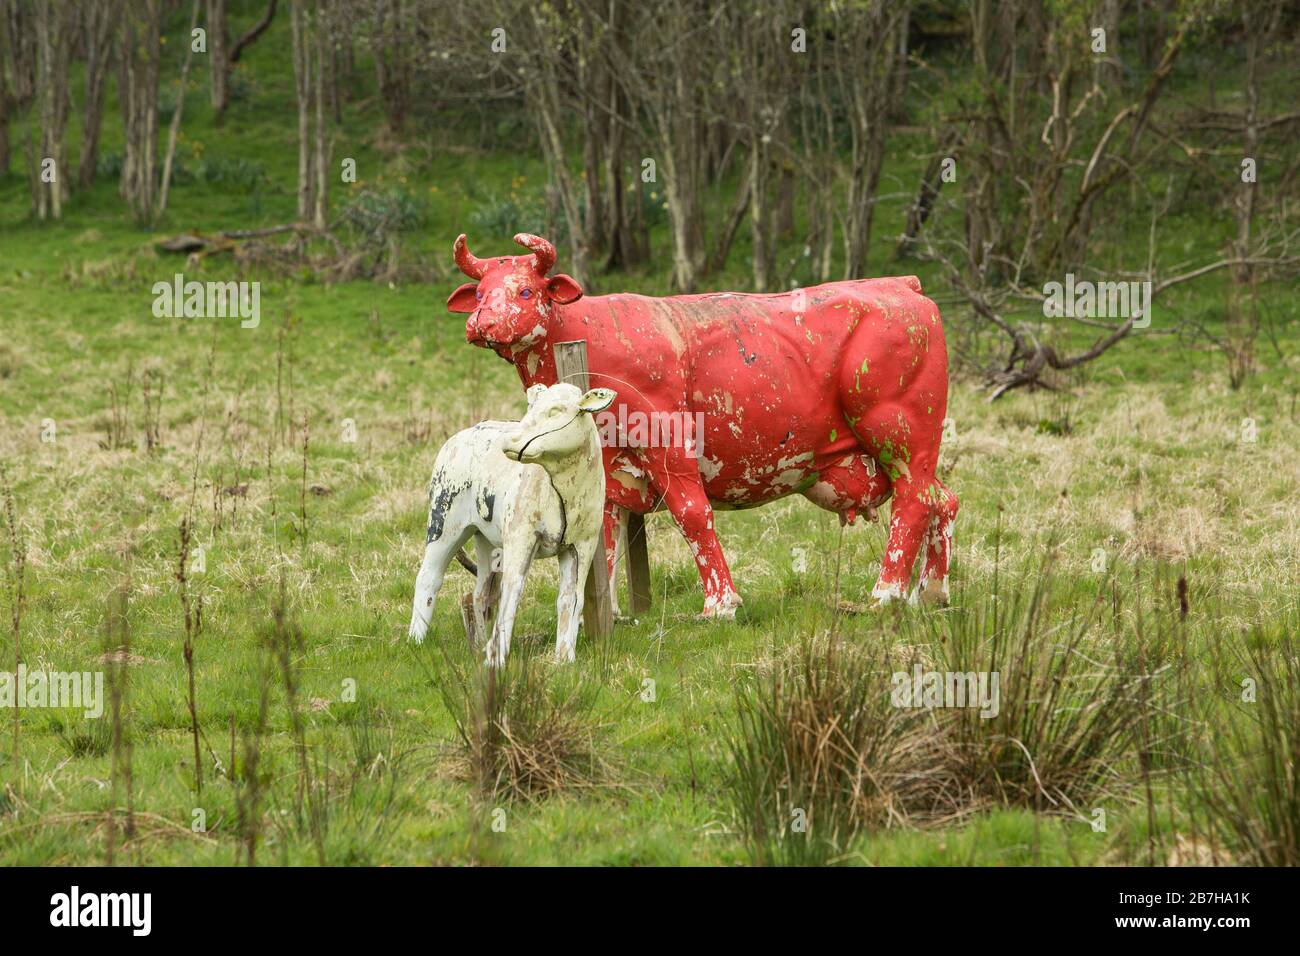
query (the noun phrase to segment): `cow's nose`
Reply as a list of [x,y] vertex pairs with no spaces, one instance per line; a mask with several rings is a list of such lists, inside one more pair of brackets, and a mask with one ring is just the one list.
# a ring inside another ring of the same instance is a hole
[[476,310],[470,315],[466,325],[466,333],[467,341],[471,343],[476,343],[484,340],[482,328],[480,322],[480,310]]

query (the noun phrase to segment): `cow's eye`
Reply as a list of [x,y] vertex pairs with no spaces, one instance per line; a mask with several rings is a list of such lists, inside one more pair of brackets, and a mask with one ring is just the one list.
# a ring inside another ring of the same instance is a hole
[[531,297],[532,290],[528,288],[524,288],[520,293],[521,297],[526,299]]
[[482,300],[483,294],[481,290],[476,290],[475,294],[477,300]]

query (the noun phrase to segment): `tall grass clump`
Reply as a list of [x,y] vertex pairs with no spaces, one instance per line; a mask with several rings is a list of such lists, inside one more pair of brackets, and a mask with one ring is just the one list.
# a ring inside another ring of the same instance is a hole
[[135,790],[133,776],[134,743],[129,712],[129,669],[131,658],[131,626],[129,616],[129,606],[132,587],[129,544],[123,550],[124,560],[128,562],[119,582],[110,594],[104,622],[103,641],[105,652],[101,659],[105,665],[110,725],[109,752],[111,756],[109,797],[111,802],[107,815],[105,859],[108,866],[115,865],[119,839],[118,818],[123,817],[120,834],[123,850],[131,849],[136,833],[134,806]]
[[319,783],[319,775],[313,763],[306,736],[306,726],[302,706],[300,661],[305,655],[306,649],[304,635],[289,606],[285,578],[282,568],[277,593],[271,604],[271,623],[264,633],[264,645],[280,676],[297,765],[296,783],[292,805],[292,822],[310,837],[320,865],[326,865],[324,834],[327,817],[328,792]]
[[1170,629],[1142,613],[1106,634],[1101,621],[1106,591],[1102,581],[1090,602],[1080,605],[1076,596],[1058,597],[1050,552],[1046,561],[1011,585],[999,584],[985,601],[924,619],[937,670],[950,674],[997,674],[999,691],[996,713],[989,717],[974,707],[946,707],[942,717],[954,770],[971,794],[995,804],[1076,815],[1105,796],[1116,796],[1136,779],[1132,771],[1135,757],[1143,777],[1149,773],[1152,752],[1168,744],[1160,737],[1174,656]]
[[1191,788],[1201,801],[1216,838],[1232,848],[1238,859],[1253,866],[1300,866],[1300,662],[1294,646],[1295,619],[1278,635],[1260,627],[1248,634],[1230,638],[1219,648],[1221,683],[1230,691],[1227,699],[1210,695],[1204,726],[1208,729],[1204,760],[1191,774]]
[[[25,582],[27,558],[26,541],[18,524],[12,486],[6,464],[0,460],[0,518],[6,527],[3,542],[7,547],[5,562],[5,595],[9,608],[9,622],[13,643],[13,658],[15,681],[22,660],[21,647],[22,618],[26,604],[26,589]],[[19,708],[13,707],[12,766],[15,777],[15,787],[22,784]]]
[[1175,625],[1154,614],[1128,614],[1111,634],[1102,619],[1106,581],[1086,603],[1055,586],[1051,559],[1009,583],[1000,574],[984,601],[939,612],[908,610],[864,644],[858,636],[809,638],[738,685],[728,744],[731,760],[727,792],[742,840],[756,864],[820,864],[845,859],[857,835],[884,827],[947,825],[977,811],[1004,805],[1080,817],[1106,797],[1126,798],[1144,782],[1150,821],[1154,827],[1153,774],[1173,764],[1153,757],[1178,751],[1170,738],[1185,734],[1186,722],[1177,723]]
[[734,717],[727,740],[732,763],[727,789],[740,834],[754,862],[763,865],[804,865],[834,862],[860,830],[905,822],[920,792],[934,785],[920,756],[934,742],[928,721],[921,714],[891,705],[891,674],[893,669],[883,651],[867,651],[832,637],[807,637],[793,654],[782,656],[736,687]]

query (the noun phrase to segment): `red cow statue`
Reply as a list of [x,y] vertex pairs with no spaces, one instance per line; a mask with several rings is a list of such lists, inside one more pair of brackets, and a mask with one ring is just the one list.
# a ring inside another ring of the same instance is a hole
[[[878,605],[905,596],[918,552],[923,559],[912,599],[946,602],[957,499],[935,476],[949,388],[946,347],[938,310],[913,276],[834,282],[780,294],[716,293],[662,297],[621,294],[588,297],[570,275],[549,275],[557,255],[551,242],[528,233],[514,236],[527,255],[478,258],[469,252],[463,233],[454,244],[455,263],[469,278],[447,300],[450,311],[467,314],[467,341],[491,349],[514,365],[525,387],[557,382],[553,343],[585,339],[592,384],[614,389],[619,396],[602,429],[606,475],[606,549],[611,561],[620,507],[644,514],[665,506],[691,547],[705,591],[704,616],[733,616],[740,601],[714,528],[713,508],[751,507],[797,492],[849,523],[893,497],[887,544],[873,595]],[[678,422],[678,439],[660,448],[627,422]]]

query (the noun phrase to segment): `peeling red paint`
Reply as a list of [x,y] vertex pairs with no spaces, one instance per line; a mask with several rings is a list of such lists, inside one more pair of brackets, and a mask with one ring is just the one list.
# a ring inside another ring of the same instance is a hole
[[[607,502],[642,513],[666,506],[690,545],[704,585],[706,614],[731,613],[739,602],[713,523],[713,507],[749,507],[798,492],[849,522],[894,497],[885,556],[873,593],[881,602],[904,596],[918,552],[924,547],[917,594],[945,600],[957,498],[934,477],[948,393],[947,355],[939,312],[913,276],[835,282],[782,294],[715,293],[666,297],[625,294],[584,297],[578,282],[565,275],[546,276],[555,262],[555,249],[542,238],[522,233],[514,238],[532,254],[478,259],[469,252],[462,234],[453,247],[457,264],[474,282],[460,286],[447,302],[451,311],[468,313],[467,340],[493,350],[515,366],[525,387],[556,382],[554,342],[585,339],[592,385],[612,388],[633,413],[703,413],[704,435],[687,434],[700,450],[696,459],[683,448],[605,447]],[[607,519],[607,550],[612,554],[612,530]]]

